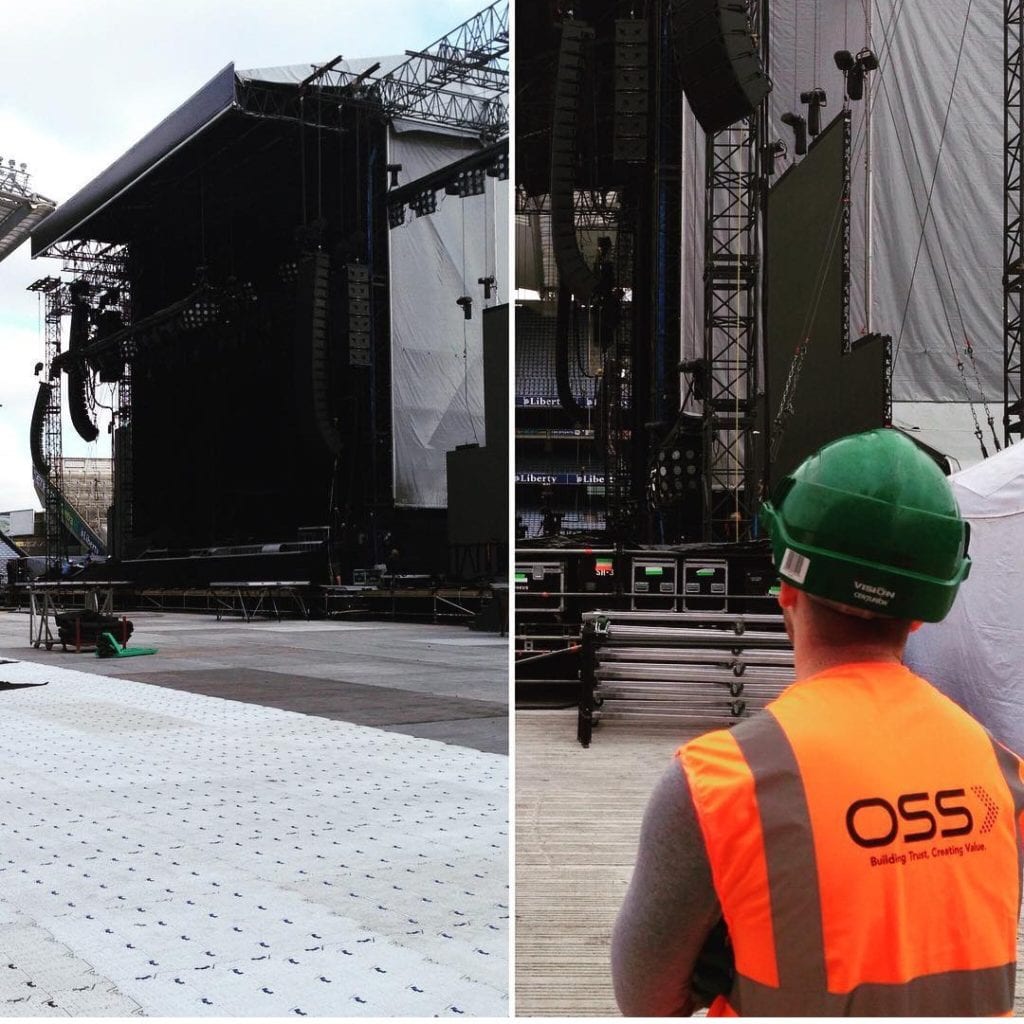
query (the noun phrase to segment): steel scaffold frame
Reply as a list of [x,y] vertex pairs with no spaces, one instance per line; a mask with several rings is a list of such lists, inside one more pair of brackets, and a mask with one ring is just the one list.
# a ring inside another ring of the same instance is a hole
[[1024,180],[1022,173],[1024,159],[1024,0],[1004,0],[1004,241],[1003,310],[1004,332],[1003,367],[1003,412],[1004,444],[1013,443],[1013,433],[1021,435],[1024,416],[1020,402],[1024,394],[1024,368],[1021,363],[1024,304]]
[[[703,409],[703,536],[706,541],[740,540],[748,535],[756,504],[755,413],[758,385],[758,352],[760,320],[760,202],[762,111],[758,111],[729,128],[706,136],[704,316],[704,357],[709,375]],[[751,0],[748,6],[766,70],[768,62],[768,0]]]

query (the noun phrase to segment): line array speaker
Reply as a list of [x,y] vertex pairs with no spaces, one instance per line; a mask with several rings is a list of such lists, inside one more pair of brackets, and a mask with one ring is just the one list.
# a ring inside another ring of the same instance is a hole
[[348,328],[348,349],[350,365],[366,367],[371,363],[370,316],[370,283],[369,268],[361,264],[349,264],[344,269],[344,278],[346,285],[346,305]]
[[50,468],[45,456],[43,438],[45,418],[51,394],[51,384],[40,382],[32,413],[30,424],[30,437],[31,455],[33,466],[44,477],[48,476]]
[[68,403],[71,419],[77,433],[87,442],[92,442],[98,437],[99,431],[89,408],[86,373],[88,372],[83,363],[72,362],[67,368],[68,388]]
[[584,48],[594,36],[594,30],[585,23],[569,19],[562,23],[557,70],[555,83],[551,143],[551,227],[552,245],[561,285],[568,288],[579,298],[587,298],[595,288],[596,278],[580,251],[576,236],[574,210],[574,192],[577,152],[577,128],[581,74],[584,60]]
[[673,12],[673,30],[677,45],[683,88],[695,117],[706,132],[719,131],[754,112],[773,86],[764,71],[750,22],[748,4],[743,0],[676,0]]
[[649,87],[648,60],[648,22],[642,19],[618,19],[615,24],[614,130],[613,137],[613,155],[615,160],[630,163],[644,163],[647,157]]

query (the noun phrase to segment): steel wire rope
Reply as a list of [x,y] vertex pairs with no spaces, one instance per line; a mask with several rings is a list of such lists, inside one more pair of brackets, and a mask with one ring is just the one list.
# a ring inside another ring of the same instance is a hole
[[[992,433],[994,443],[997,451],[1001,450],[1001,445],[995,430],[994,419],[986,398],[977,363],[974,357],[974,348],[968,336],[966,324],[956,287],[953,280],[942,236],[936,229],[935,234],[946,275],[964,342],[964,347],[969,359],[987,421]],[[912,146],[920,177],[924,181],[924,170],[916,143],[911,135]],[[933,270],[933,274],[938,285],[938,276],[935,270],[932,255],[926,239],[927,254]],[[961,38],[961,54],[966,32],[967,24],[969,17],[971,4],[969,2],[967,14],[965,16],[965,25],[964,32]],[[935,172],[933,172],[933,186],[941,154],[941,142],[936,158]],[[891,102],[887,93],[886,99],[890,109],[890,117],[893,121],[895,128],[895,119],[892,109]],[[954,333],[943,303],[947,324],[952,338]],[[950,104],[951,104],[956,85],[955,75],[950,96]],[[904,116],[909,126],[909,118],[904,101],[903,106]],[[915,209],[920,220],[920,212],[917,206],[916,196],[912,193],[915,200]],[[962,364],[958,358],[958,368],[963,376]],[[946,118],[948,117],[951,106],[947,105]],[[907,168],[908,180],[910,176],[909,168]],[[958,64],[962,55],[958,54]],[[899,134],[897,129],[897,139],[899,142]],[[931,195],[929,190],[929,200]],[[945,123],[943,133],[945,132]],[[964,380],[966,387],[966,378]],[[906,162],[904,158],[905,167]]]
[[[891,109],[891,101],[888,96],[884,75],[887,68],[887,60],[891,56],[897,29],[905,7],[905,0],[897,0],[890,9],[888,25],[883,29],[883,39],[878,56],[879,60],[879,75],[882,79],[883,90],[886,94],[887,103],[890,107],[890,117],[893,121],[895,128],[895,119]],[[995,433],[991,418],[991,413],[988,408],[980,382],[980,375],[977,370],[976,363],[973,358],[973,349],[968,342],[967,348],[979,385],[979,389],[989,422],[995,438]],[[853,146],[854,154],[854,163],[859,157],[859,152],[865,140],[866,117],[858,126],[858,132]],[[980,427],[977,423],[976,414],[966,386],[966,378],[963,378],[969,406],[976,423],[976,435]],[[870,97],[868,104],[868,114],[873,113],[875,104],[878,99],[878,91],[874,91]],[[902,152],[902,145],[900,135],[897,128],[897,140],[909,179],[909,170],[905,156]],[[866,19],[868,11],[868,4],[872,0],[860,0]],[[881,21],[883,16],[878,0],[873,0]],[[924,174],[918,157],[919,170],[923,181]],[[912,192],[916,206],[916,194]],[[848,99],[843,106],[849,107]],[[984,446],[982,442],[982,451],[985,452]],[[995,440],[998,446],[998,439]],[[942,243],[940,238],[940,248]]]

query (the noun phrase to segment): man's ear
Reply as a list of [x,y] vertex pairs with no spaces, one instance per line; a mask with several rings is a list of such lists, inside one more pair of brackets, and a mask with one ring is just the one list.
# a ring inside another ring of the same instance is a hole
[[798,590],[786,581],[784,579],[781,583],[778,598],[778,602],[781,608],[791,608],[795,606],[797,599]]

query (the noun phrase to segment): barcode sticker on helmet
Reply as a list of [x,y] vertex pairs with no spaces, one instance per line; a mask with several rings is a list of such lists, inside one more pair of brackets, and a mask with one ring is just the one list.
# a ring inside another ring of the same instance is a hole
[[810,565],[810,560],[804,556],[792,550],[787,548],[784,554],[780,568],[780,574],[799,584],[803,584]]

